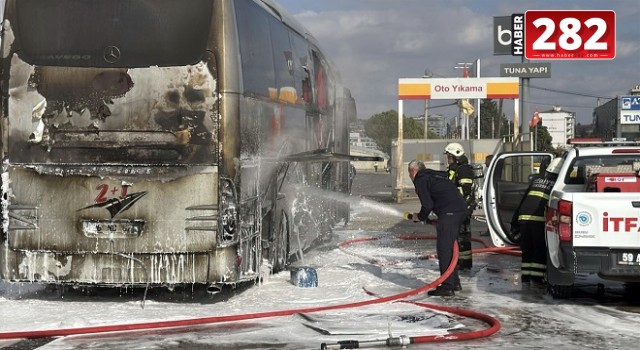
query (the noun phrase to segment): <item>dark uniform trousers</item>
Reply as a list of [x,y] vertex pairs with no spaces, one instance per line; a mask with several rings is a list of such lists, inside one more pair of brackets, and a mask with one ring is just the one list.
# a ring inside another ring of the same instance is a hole
[[470,225],[471,223],[471,213],[465,213],[464,219],[462,223],[459,227],[458,240],[460,255],[458,265],[461,270],[471,269],[472,265],[472,246]]
[[518,221],[521,237],[520,246],[522,254],[521,263],[521,273],[523,282],[527,282],[544,283],[546,271],[547,253],[545,237],[545,222],[541,221],[523,220]]
[[549,195],[555,183],[555,175],[547,173],[544,177],[539,177],[533,180],[514,215],[512,219],[512,223],[515,221],[520,233],[520,245],[522,253],[521,266],[521,277],[523,283],[531,282],[538,283],[544,283],[545,279],[547,258],[547,253],[545,237],[545,213]]
[[[465,211],[457,213],[447,213],[438,216],[437,227],[437,244],[436,248],[439,262],[439,269],[442,276],[451,263],[453,256],[453,244],[457,241],[459,229],[466,215]],[[444,288],[452,289],[460,283],[457,268],[454,271],[442,284]]]
[[[459,228],[458,236],[459,254],[458,266],[460,270],[468,270],[472,268],[472,254],[471,219],[473,207],[470,207],[467,212],[463,221]],[[473,183],[472,174],[472,168],[467,165],[454,165],[449,166],[448,176],[459,189],[464,198],[465,195],[464,186],[471,188]],[[470,196],[474,195],[473,193],[469,193],[465,198],[469,205]]]

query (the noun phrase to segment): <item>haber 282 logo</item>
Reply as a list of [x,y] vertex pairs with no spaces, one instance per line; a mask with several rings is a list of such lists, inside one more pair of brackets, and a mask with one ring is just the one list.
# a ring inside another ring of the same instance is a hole
[[523,55],[528,59],[568,59],[572,60],[581,59],[614,59],[616,52],[616,25],[615,12],[611,10],[532,10],[522,14],[512,14],[513,34],[512,51],[514,55]]

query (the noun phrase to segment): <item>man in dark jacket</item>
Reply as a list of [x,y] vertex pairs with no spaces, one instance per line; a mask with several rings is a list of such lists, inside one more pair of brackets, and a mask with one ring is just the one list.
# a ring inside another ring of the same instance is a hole
[[557,179],[562,162],[562,158],[556,158],[546,167],[546,171],[541,169],[542,176],[536,176],[530,184],[513,217],[510,229],[516,238],[519,234],[521,253],[521,282],[525,285],[531,284],[542,287],[546,284],[545,277],[546,271],[547,253],[545,237],[545,214],[549,197]]
[[[443,274],[451,263],[453,256],[453,245],[457,242],[458,230],[466,215],[466,202],[456,187],[447,177],[445,173],[427,169],[422,162],[414,160],[409,163],[408,172],[421,203],[421,210],[412,216],[414,222],[420,221],[429,222],[429,215],[432,211],[438,216],[436,229],[437,233],[437,251],[440,273]],[[455,294],[453,290],[461,290],[457,267],[452,274],[437,288],[428,292],[429,295],[442,296],[451,296]]]

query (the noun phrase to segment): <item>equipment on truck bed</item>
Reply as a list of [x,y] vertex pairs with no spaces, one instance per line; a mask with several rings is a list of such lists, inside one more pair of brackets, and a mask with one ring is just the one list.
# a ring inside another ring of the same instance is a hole
[[597,173],[590,176],[587,181],[586,188],[586,192],[640,192],[640,176],[636,173]]

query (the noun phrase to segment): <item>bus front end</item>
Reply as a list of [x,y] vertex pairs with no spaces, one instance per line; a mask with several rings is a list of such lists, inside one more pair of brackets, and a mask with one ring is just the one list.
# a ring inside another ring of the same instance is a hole
[[164,285],[234,281],[238,279],[235,184],[220,172],[218,91],[215,60],[207,50],[213,9],[212,0],[195,0],[187,7],[180,1],[11,1],[7,2],[3,26],[2,59],[2,230],[0,254],[0,276],[3,280],[100,285]]

